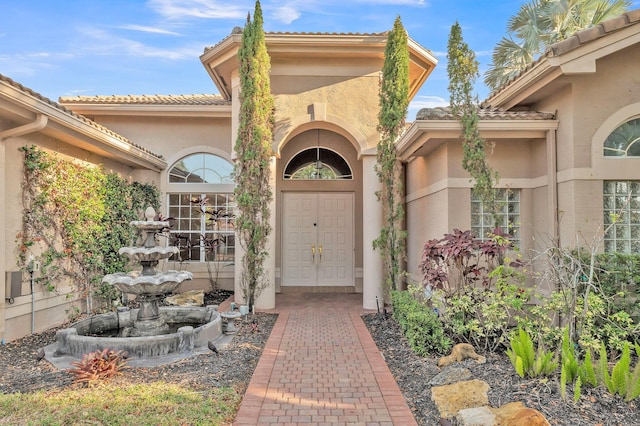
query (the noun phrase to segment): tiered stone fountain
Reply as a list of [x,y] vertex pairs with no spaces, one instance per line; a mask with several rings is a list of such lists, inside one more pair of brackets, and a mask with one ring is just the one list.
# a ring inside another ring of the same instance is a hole
[[[190,352],[199,347],[206,347],[208,341],[216,341],[222,334],[222,321],[214,306],[202,307],[160,307],[158,302],[162,296],[175,290],[183,281],[193,279],[190,271],[169,271],[163,272],[155,270],[160,260],[168,258],[179,251],[177,247],[160,247],[156,245],[155,238],[156,233],[169,226],[168,222],[154,220],[155,212],[150,206],[145,213],[146,221],[135,221],[130,223],[142,231],[143,242],[141,246],[120,248],[119,252],[142,265],[142,270],[125,273],[108,274],[103,278],[103,282],[113,285],[124,293],[136,295],[140,305],[140,309],[119,308],[117,312],[98,315],[75,323],[69,328],[57,332],[57,347],[53,356],[69,355],[79,357],[86,353],[105,348],[127,351],[132,358],[155,357],[179,353]],[[175,333],[170,331],[172,327],[179,327]]]

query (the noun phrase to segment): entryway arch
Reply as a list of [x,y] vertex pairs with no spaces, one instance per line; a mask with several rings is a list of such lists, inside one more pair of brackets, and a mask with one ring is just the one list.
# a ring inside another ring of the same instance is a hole
[[362,284],[362,221],[356,219],[362,217],[362,164],[358,157],[358,151],[350,141],[342,135],[327,129],[313,128],[297,132],[282,148],[281,155],[276,168],[276,195],[277,209],[276,226],[277,250],[276,257],[277,283],[282,291],[289,287],[305,287],[314,291],[360,291]]

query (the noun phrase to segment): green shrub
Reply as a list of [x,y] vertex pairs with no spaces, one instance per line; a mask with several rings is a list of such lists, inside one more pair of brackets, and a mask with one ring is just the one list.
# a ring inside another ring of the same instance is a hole
[[530,336],[526,331],[518,328],[518,332],[511,339],[510,344],[511,348],[506,351],[519,376],[523,378],[526,375],[532,378],[551,375],[558,368],[558,363],[553,351],[545,351],[540,344],[537,351],[534,350],[534,346]]
[[[500,278],[492,288],[479,288],[468,286],[458,294],[452,296],[446,299],[443,309],[443,322],[445,329],[454,340],[467,342],[486,351],[498,351],[508,348],[509,337],[520,318],[526,315],[525,303],[529,300],[529,291],[515,284],[510,283],[509,280]],[[505,274],[505,266],[500,266],[495,270]]]
[[441,354],[446,352],[451,348],[452,344],[451,340],[445,335],[442,324],[433,309],[419,302],[407,291],[392,291],[393,315],[412,348],[416,353],[422,356],[433,353]]

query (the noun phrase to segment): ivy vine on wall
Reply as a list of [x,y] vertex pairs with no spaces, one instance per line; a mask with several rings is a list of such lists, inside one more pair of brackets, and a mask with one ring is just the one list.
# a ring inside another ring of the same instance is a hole
[[35,282],[50,291],[56,291],[60,282],[70,281],[80,297],[87,297],[93,294],[101,297],[108,302],[118,297],[117,290],[111,286],[102,286],[101,279],[104,274],[127,270],[126,259],[118,254],[118,248],[131,244],[136,235],[136,230],[130,227],[129,222],[139,219],[145,208],[150,205],[159,209],[159,191],[155,185],[129,182],[115,173],[107,172],[101,167],[86,166],[62,159],[35,146],[20,147],[24,155],[24,171],[22,181],[22,228],[17,237],[19,248],[17,263],[21,269],[28,272],[32,255],[40,268],[34,276]]

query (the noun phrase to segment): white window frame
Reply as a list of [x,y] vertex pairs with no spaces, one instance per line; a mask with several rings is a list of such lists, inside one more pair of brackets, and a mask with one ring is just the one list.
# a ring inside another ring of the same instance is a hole
[[603,206],[604,240],[604,251],[608,253],[640,254],[640,180],[605,180],[603,184]]
[[[501,219],[501,229],[510,236],[509,239],[515,247],[520,247],[521,195],[521,189],[501,188],[497,189],[498,193],[497,199],[502,211],[498,214]],[[489,236],[495,229],[492,214],[486,211],[483,204],[471,189],[471,233],[482,241],[488,240]]]

